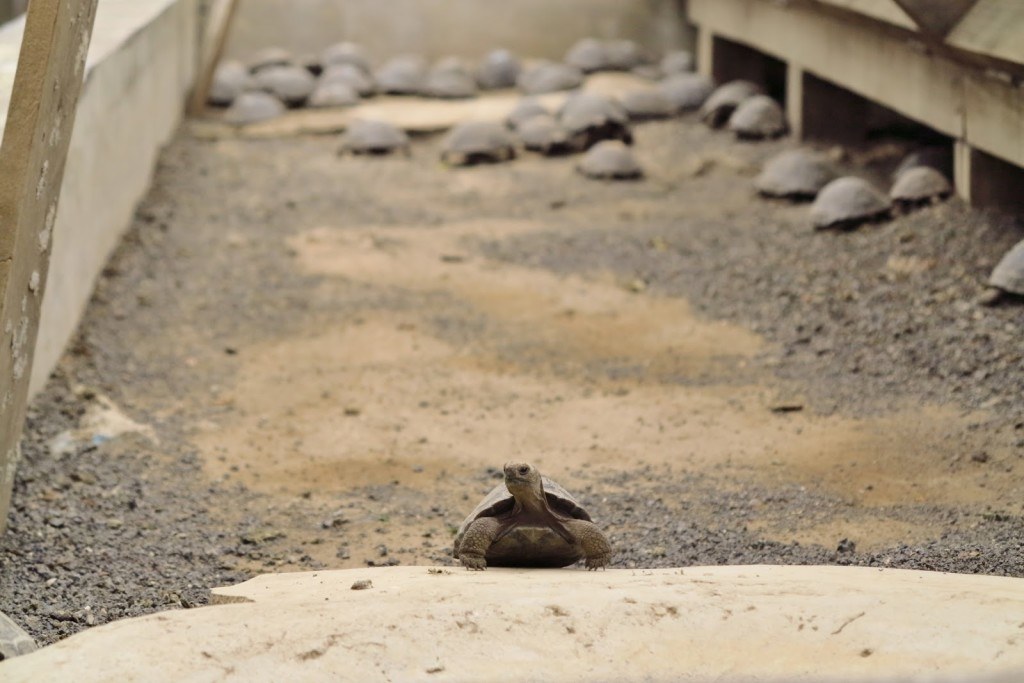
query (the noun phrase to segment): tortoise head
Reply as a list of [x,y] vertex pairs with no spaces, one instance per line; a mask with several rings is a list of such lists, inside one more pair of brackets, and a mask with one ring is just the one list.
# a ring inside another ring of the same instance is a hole
[[529,463],[515,462],[509,462],[504,465],[504,474],[506,487],[518,501],[525,496],[530,496],[543,499],[543,487],[539,471]]

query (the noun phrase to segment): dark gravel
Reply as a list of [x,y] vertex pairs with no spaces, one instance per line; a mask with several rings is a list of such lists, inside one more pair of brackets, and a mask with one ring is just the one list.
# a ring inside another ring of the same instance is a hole
[[[431,334],[462,343],[500,334],[475,312],[457,309],[440,294],[351,284],[343,298],[330,298],[282,257],[282,238],[314,225],[423,225],[488,216],[545,220],[552,230],[508,241],[466,245],[497,258],[564,273],[608,271],[653,293],[686,297],[704,316],[737,322],[764,335],[771,344],[760,362],[778,376],[805,386],[815,411],[859,415],[883,413],[909,401],[988,409],[976,428],[1024,447],[1024,306],[981,308],[973,303],[991,266],[1024,232],[1020,219],[972,211],[955,201],[847,233],[813,233],[804,206],[755,200],[749,188],[752,169],[788,143],[738,144],[689,121],[648,124],[639,128],[637,147],[650,172],[643,183],[605,184],[582,180],[571,171],[573,160],[524,159],[506,166],[443,174],[437,167],[437,139],[416,141],[412,161],[384,158],[364,166],[338,166],[331,142],[315,138],[254,142],[202,142],[181,134],[164,153],[151,193],[106,272],[76,339],[46,389],[32,404],[7,533],[0,541],[0,608],[44,644],[109,619],[204,604],[211,586],[233,583],[264,570],[399,563],[415,557],[447,563],[448,536],[474,502],[468,493],[456,508],[391,485],[343,492],[327,500],[303,495],[283,504],[226,481],[210,482],[188,440],[188,425],[209,417],[187,400],[230,380],[248,343],[323,322],[352,319],[367,310],[433,310]],[[763,491],[699,473],[680,481],[652,468],[626,468],[616,473],[581,471],[574,489],[607,527],[620,551],[614,566],[643,567],[752,562],[857,564],[1024,576],[1024,522],[1017,513],[907,505],[899,515],[943,520],[945,532],[926,542],[864,554],[840,535],[831,548],[768,540],[751,525],[769,508],[775,519],[832,518],[844,503],[786,485]],[[139,421],[154,425],[159,444],[133,434],[57,452],[49,445],[99,399],[106,394]],[[546,371],[608,379],[627,372],[642,382],[645,370],[626,367],[564,367],[510,341],[495,348]],[[406,518],[433,530],[405,546],[349,533],[347,518],[377,515],[381,540]],[[486,490],[494,482],[484,470],[476,480],[439,480],[443,492]],[[849,168],[877,179],[898,159],[888,156],[884,163]],[[454,194],[449,187],[468,177],[485,181]]]

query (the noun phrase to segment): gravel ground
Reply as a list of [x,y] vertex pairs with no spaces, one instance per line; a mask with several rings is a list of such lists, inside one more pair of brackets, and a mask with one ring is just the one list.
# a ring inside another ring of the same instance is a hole
[[[229,419],[234,407],[220,396],[238,377],[251,350],[264,342],[386,312],[419,316],[426,335],[462,349],[485,347],[496,361],[589,386],[744,386],[765,376],[800,388],[806,415],[860,417],[888,414],[911,403],[948,406],[968,416],[969,427],[936,458],[950,459],[953,474],[981,467],[993,485],[1011,476],[1024,447],[1023,307],[1013,304],[984,309],[973,303],[991,266],[1024,232],[1020,219],[969,210],[955,200],[852,232],[813,233],[804,206],[754,200],[748,184],[763,159],[792,143],[739,144],[688,119],[639,126],[637,147],[651,172],[641,183],[601,184],[575,177],[571,159],[543,160],[531,157],[506,165],[445,174],[437,165],[438,139],[417,140],[412,158],[338,162],[324,139],[207,142],[180,133],[163,155],[152,191],[103,277],[77,337],[47,387],[32,405],[7,533],[0,541],[0,608],[44,644],[111,619],[206,603],[209,587],[237,582],[262,571],[420,562],[448,563],[449,534],[494,479],[494,467],[410,473],[326,491],[313,487],[279,496],[252,484],[235,465],[212,477],[196,436],[206,422]],[[730,470],[692,469],[626,462],[617,467],[573,466],[573,489],[607,528],[618,550],[614,566],[643,567],[752,562],[859,564],[1024,576],[1024,525],[1019,504],[952,505],[923,499],[872,511],[793,481],[755,483]],[[544,272],[611,278],[640,295],[685,299],[706,319],[727,321],[761,334],[767,343],[749,367],[708,365],[690,373],[647,365],[642,357],[579,361],[534,342],[441,291],[327,278],[294,267],[284,241],[313,226],[413,225],[429,229],[482,217],[540,220],[549,228],[507,238],[471,237],[462,241],[467,253]],[[928,537],[864,551],[840,533],[827,545],[799,541],[806,520],[870,525],[877,514],[939,530]],[[67,439],[106,398],[153,432]],[[898,157],[874,154],[877,163],[847,162],[851,170],[879,180]]]

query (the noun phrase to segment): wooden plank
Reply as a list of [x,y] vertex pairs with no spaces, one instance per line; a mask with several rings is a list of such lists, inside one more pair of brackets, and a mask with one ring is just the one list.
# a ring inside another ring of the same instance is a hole
[[1019,0],[978,0],[977,4],[962,19],[947,37],[948,44],[959,49],[1011,62],[1017,65],[1024,65],[1024,3]]
[[195,85],[190,100],[188,114],[195,115],[204,110],[216,67],[223,53],[229,29],[237,7],[237,0],[216,0],[211,7],[200,47],[200,58]]
[[2,339],[0,343],[0,532],[5,526],[24,419],[32,360],[62,179],[98,0],[32,0],[29,6],[0,154],[0,275]]

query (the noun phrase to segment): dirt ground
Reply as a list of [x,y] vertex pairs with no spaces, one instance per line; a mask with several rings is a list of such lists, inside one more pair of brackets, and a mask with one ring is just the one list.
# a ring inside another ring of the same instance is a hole
[[[851,232],[813,232],[804,205],[759,200],[749,184],[761,161],[793,142],[741,143],[686,118],[637,126],[637,148],[648,178],[636,183],[595,183],[573,173],[574,159],[525,156],[509,164],[454,170],[440,166],[438,137],[417,139],[410,158],[338,158],[333,137],[203,141],[184,128],[163,155],[149,196],[101,280],[77,339],[33,406],[7,534],[0,541],[0,608],[45,643],[114,618],[205,603],[208,589],[264,572],[396,564],[450,564],[451,534],[510,459],[529,459],[576,494],[613,538],[619,568],[736,563],[841,563],[1024,576],[1024,401],[1024,306],[981,307],[973,303],[991,266],[1024,232],[1019,219],[974,211],[955,200]],[[887,143],[847,157],[846,169],[880,180],[898,160],[900,148]]]

